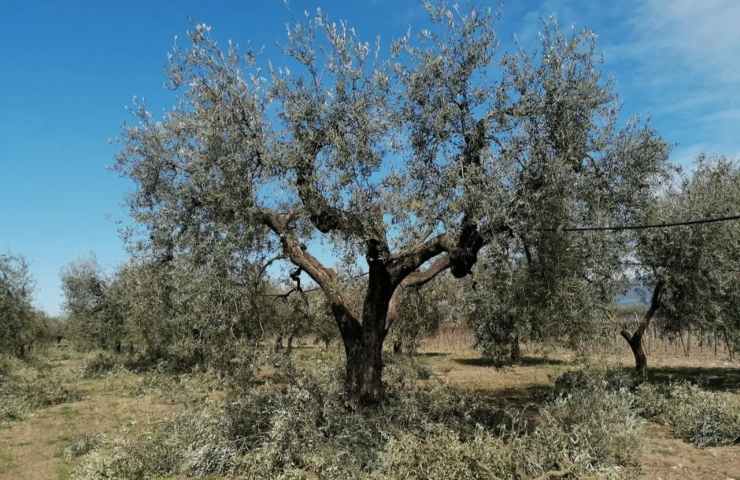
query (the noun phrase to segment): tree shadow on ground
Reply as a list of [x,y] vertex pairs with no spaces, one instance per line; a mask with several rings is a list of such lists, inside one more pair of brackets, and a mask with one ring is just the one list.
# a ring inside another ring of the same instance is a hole
[[533,406],[539,406],[552,397],[553,389],[553,385],[543,384],[536,384],[532,385],[507,387],[493,390],[477,390],[476,392],[490,400],[492,404],[500,408],[516,408],[521,409]]
[[495,359],[482,357],[476,358],[459,358],[451,359],[456,363],[469,366],[484,367],[496,367],[519,366],[543,366],[568,365],[573,363],[565,360],[543,357],[523,356],[519,361],[513,362],[509,361],[503,362]]
[[740,391],[740,368],[720,367],[650,367],[648,371],[648,382],[655,384],[664,384],[685,381],[696,384],[701,387],[708,390],[723,391]]
[[501,388],[493,390],[487,389],[474,390],[475,393],[486,399],[486,407],[481,411],[476,411],[472,414],[480,424],[495,425],[511,427],[512,420],[519,418],[519,426],[530,432],[535,428],[540,419],[540,411],[544,404],[552,398],[553,386],[545,384]]

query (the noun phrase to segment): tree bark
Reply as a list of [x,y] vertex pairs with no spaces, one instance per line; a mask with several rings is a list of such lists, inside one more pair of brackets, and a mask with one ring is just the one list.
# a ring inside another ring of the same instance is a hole
[[640,334],[639,330],[631,335],[625,330],[620,333],[624,337],[631,349],[635,359],[635,367],[638,373],[644,376],[647,371],[647,357],[643,347],[642,340],[643,336],[641,332]]
[[381,338],[370,336],[364,340],[361,338],[345,341],[346,365],[346,374],[345,387],[348,397],[353,401],[362,406],[371,406],[382,402],[385,394],[382,381],[383,361],[382,357],[383,343]]
[[635,367],[638,373],[645,377],[647,372],[648,363],[646,354],[642,343],[643,337],[649,326],[652,319],[659,308],[664,287],[664,282],[660,279],[656,284],[652,294],[650,307],[644,315],[635,332],[631,333],[626,330],[621,330],[621,335],[626,340],[632,351],[635,359]]
[[518,363],[521,359],[521,350],[518,336],[513,336],[511,343],[511,351],[510,356],[512,363]]

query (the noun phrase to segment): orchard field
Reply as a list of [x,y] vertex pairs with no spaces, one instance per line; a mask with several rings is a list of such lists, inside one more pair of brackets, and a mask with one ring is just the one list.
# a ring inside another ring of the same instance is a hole
[[[86,123],[36,157],[55,160],[30,176],[22,160],[0,170],[0,207],[21,205],[0,223],[17,253],[0,253],[0,479],[137,480],[152,479],[369,480],[740,479],[740,149],[695,137],[717,131],[737,142],[735,103],[713,91],[683,58],[665,53],[692,43],[683,37],[696,18],[681,23],[680,39],[645,49],[629,36],[599,44],[600,36],[587,28],[563,28],[557,18],[511,9],[518,20],[505,21],[506,8],[476,1],[421,0],[400,17],[411,25],[399,31],[396,16],[378,12],[385,0],[336,3],[334,7],[392,35],[383,41],[320,8],[295,10],[285,1],[285,35],[273,46],[270,2],[240,2],[248,26],[233,34],[255,36],[256,43],[224,39],[238,19],[219,2],[208,2],[208,15],[220,16],[228,31],[195,21],[163,57],[166,90],[148,102],[135,96],[114,145],[112,170],[119,175],[113,242],[106,242],[91,213],[112,193],[83,159],[69,159],[70,139],[91,131],[108,107],[86,115],[68,112],[61,126]],[[145,14],[163,2],[105,17],[128,34],[92,20],[75,29],[50,16],[48,27],[63,23],[66,31],[47,42],[49,47],[78,41],[97,47],[78,56],[95,60],[96,85],[65,103],[83,109],[130,81],[146,81],[151,36],[168,15]],[[565,8],[572,13],[608,14],[603,29],[628,13],[642,16],[622,27],[668,27],[661,19],[692,9],[692,2],[674,2],[653,13],[648,6]],[[694,63],[714,68],[723,42],[710,27],[709,50]],[[720,21],[740,15],[736,4],[694,11]],[[42,135],[8,135],[16,149],[45,144],[47,124]],[[621,82],[634,80],[628,101],[618,96],[612,66],[621,65]],[[730,70],[717,75],[737,95],[736,39]],[[36,9],[9,9],[37,32]],[[651,78],[660,62],[671,71],[668,80]],[[110,52],[119,52],[127,66],[112,70]],[[665,37],[662,31],[638,37],[646,44]],[[95,9],[119,8],[119,2],[95,2]],[[691,148],[677,147],[676,135],[694,141]],[[636,109],[656,105],[658,120]],[[700,104],[697,114],[666,118]],[[41,76],[16,82],[20,89],[37,83]],[[107,257],[79,254],[82,245]],[[572,3],[544,1],[543,9]],[[67,196],[84,205],[65,208]],[[19,103],[35,103],[35,90]]]
[[[0,480],[98,478],[94,476],[77,476],[80,469],[97,450],[121,441],[146,442],[164,425],[183,414],[199,415],[208,404],[223,401],[225,388],[210,371],[177,375],[152,372],[136,373],[120,368],[98,372],[90,371],[97,354],[77,352],[67,344],[46,348],[31,363],[54,382],[60,382],[71,394],[54,405],[35,407],[12,421],[5,418],[0,429]],[[413,360],[406,359],[417,373],[418,384],[441,384],[477,398],[488,410],[522,411],[536,421],[538,409],[552,397],[555,380],[564,373],[588,369],[596,363],[623,370],[632,360],[628,347],[621,344],[577,359],[573,353],[524,346],[522,359],[516,364],[497,367],[469,348],[470,333],[463,330],[448,330],[425,340]],[[740,478],[740,445],[699,446],[667,419],[641,418],[631,444],[616,446],[631,458],[626,467],[634,469],[634,478],[653,479],[721,479]],[[727,407],[737,418],[740,411],[740,362],[727,359],[727,352],[707,350],[689,355],[667,343],[656,348],[648,382],[652,385],[668,385],[686,382],[702,385],[702,390],[723,397]],[[331,346],[329,355],[308,339],[301,339],[293,354],[295,364],[306,366],[341,354],[336,345]],[[158,452],[139,452],[141,464],[151,461],[166,465],[167,459],[155,458]],[[155,478],[198,478],[185,473],[172,475],[161,472],[151,474]],[[276,373],[273,366],[260,374],[266,381]],[[279,388],[285,380],[275,378],[273,388]],[[686,422],[705,422],[706,418],[687,418]],[[213,474],[207,478],[243,478]],[[541,478],[572,478],[566,474]],[[706,410],[686,415],[707,415]],[[145,448],[166,448],[145,443]],[[173,448],[186,449],[189,445],[181,444]],[[582,478],[601,478],[597,473]],[[740,435],[738,422],[733,434]],[[173,455],[163,450],[160,455]],[[157,440],[167,444],[167,438]]]

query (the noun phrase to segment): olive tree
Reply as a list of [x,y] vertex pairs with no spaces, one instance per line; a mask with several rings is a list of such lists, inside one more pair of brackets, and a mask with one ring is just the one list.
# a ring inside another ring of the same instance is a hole
[[6,353],[21,357],[25,356],[36,335],[36,313],[33,308],[32,303],[33,284],[26,260],[22,257],[9,254],[0,254],[0,353]]
[[[544,206],[537,218],[530,218],[533,225],[527,233],[486,250],[484,258],[474,274],[477,288],[468,290],[467,299],[471,306],[470,321],[478,348],[487,356],[503,361],[507,356],[512,362],[520,359],[520,341],[531,341],[562,345],[584,352],[597,339],[611,333],[605,327],[615,298],[623,287],[625,279],[623,261],[628,252],[629,243],[623,234],[611,232],[565,232],[546,228],[552,215]],[[578,207],[579,199],[574,195],[569,210],[572,214]],[[584,224],[593,224],[594,220],[582,219]]]
[[[733,221],[641,230],[637,236],[637,255],[640,265],[640,275],[645,283],[652,286],[650,306],[634,331],[623,330],[621,333],[632,349],[638,371],[645,373],[647,367],[647,357],[642,345],[642,339],[653,318],[659,313],[664,328],[676,331],[692,326],[697,326],[724,333],[728,338],[736,338],[740,325],[740,272],[740,222]],[[735,215],[740,204],[740,167],[738,163],[724,158],[711,159],[702,155],[697,161],[693,173],[679,178],[671,188],[666,189],[644,213],[644,224],[662,224]]]
[[80,346],[108,349],[121,353],[125,333],[124,326],[125,316],[122,306],[114,294],[115,280],[105,274],[95,258],[91,258],[72,262],[63,268],[61,273],[62,287],[64,298],[64,309],[68,316],[68,324],[67,329],[73,340]]
[[252,264],[246,265],[233,259],[226,265],[219,254],[200,258],[197,263],[184,256],[165,262],[154,260],[145,256],[135,256],[109,276],[105,274],[94,258],[72,262],[61,272],[67,319],[67,332],[79,345],[110,350],[131,355],[130,359],[144,366],[162,362],[176,369],[186,369],[196,365],[229,360],[228,355],[240,340],[253,338],[261,321],[262,309],[255,293],[264,287],[261,275]]
[[437,332],[442,321],[442,314],[436,297],[431,289],[418,287],[404,288],[399,304],[399,318],[389,333],[389,339],[392,343],[394,353],[403,353],[412,354],[416,353],[422,339]]
[[617,100],[610,84],[598,72],[598,60],[593,39],[586,34],[566,38],[550,23],[545,23],[542,34],[543,44],[539,57],[534,59],[525,52],[506,57],[503,83],[511,87],[516,115],[505,123],[512,128],[498,160],[505,190],[504,200],[487,204],[495,209],[489,216],[506,211],[511,232],[491,243],[475,273],[476,289],[468,289],[472,326],[479,348],[491,356],[510,355],[515,361],[519,354],[519,341],[524,339],[566,341],[573,347],[584,348],[599,333],[623,278],[623,261],[628,254],[629,238],[624,231],[572,231],[574,227],[616,225],[635,223],[657,187],[666,181],[670,168],[667,159],[667,147],[649,128],[632,119],[621,130],[617,125]]
[[[189,34],[189,46],[172,51],[169,64],[169,86],[182,93],[173,109],[157,120],[141,105],[136,106],[137,123],[124,129],[117,169],[138,185],[130,201],[133,218],[147,229],[142,244],[159,255],[175,256],[217,246],[247,255],[275,253],[297,267],[322,290],[341,335],[346,356],[346,390],[349,397],[365,405],[382,400],[383,343],[397,313],[402,290],[448,269],[455,278],[467,277],[477,260],[479,251],[492,240],[521,233],[538,196],[567,193],[536,188],[549,175],[564,175],[596,213],[605,211],[619,218],[629,215],[631,205],[649,185],[656,166],[665,157],[665,146],[650,129],[633,122],[621,130],[616,125],[617,103],[596,65],[592,36],[588,32],[565,36],[550,27],[537,54],[499,55],[492,11],[465,10],[425,1],[430,25],[392,43],[387,55],[379,42],[369,43],[344,22],[333,22],[321,11],[290,27],[284,47],[287,67],[261,67],[252,52],[242,55],[232,42],[222,49],[211,36],[210,27],[197,24]],[[352,305],[333,266],[320,261],[315,246],[320,238],[325,253],[367,263],[362,307]],[[532,197],[516,195],[524,162],[539,166],[523,175]],[[572,221],[565,201],[549,225],[554,228]]]

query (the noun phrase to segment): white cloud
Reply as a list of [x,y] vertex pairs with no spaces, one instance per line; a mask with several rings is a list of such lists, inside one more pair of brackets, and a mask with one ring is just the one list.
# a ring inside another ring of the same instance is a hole
[[740,63],[737,56],[740,48],[740,2],[736,0],[646,0],[624,9],[623,34],[607,45],[607,61],[620,64],[621,83],[627,86],[631,93],[639,95],[645,110],[651,112],[666,128],[663,132],[670,140],[681,142],[675,153],[677,159],[684,164],[699,151],[733,154],[740,149],[740,135],[737,127],[740,122]]
[[522,12],[521,24],[514,27],[525,45],[534,46],[540,18],[555,14],[563,27],[591,27],[599,36],[599,46],[604,53],[607,71],[616,78],[618,91],[623,97],[629,109],[626,113],[648,114],[667,141],[676,143],[672,157],[687,167],[700,152],[736,155],[740,150],[740,40],[740,0],[629,0],[607,3],[588,0],[540,0],[532,9]]
[[737,60],[737,54],[740,49],[740,4],[737,0],[649,0],[636,8],[630,20],[635,38],[632,46],[637,54],[654,59],[656,69],[670,64],[674,75],[684,73],[691,75],[700,74],[702,79],[721,84],[740,82],[740,64]]

